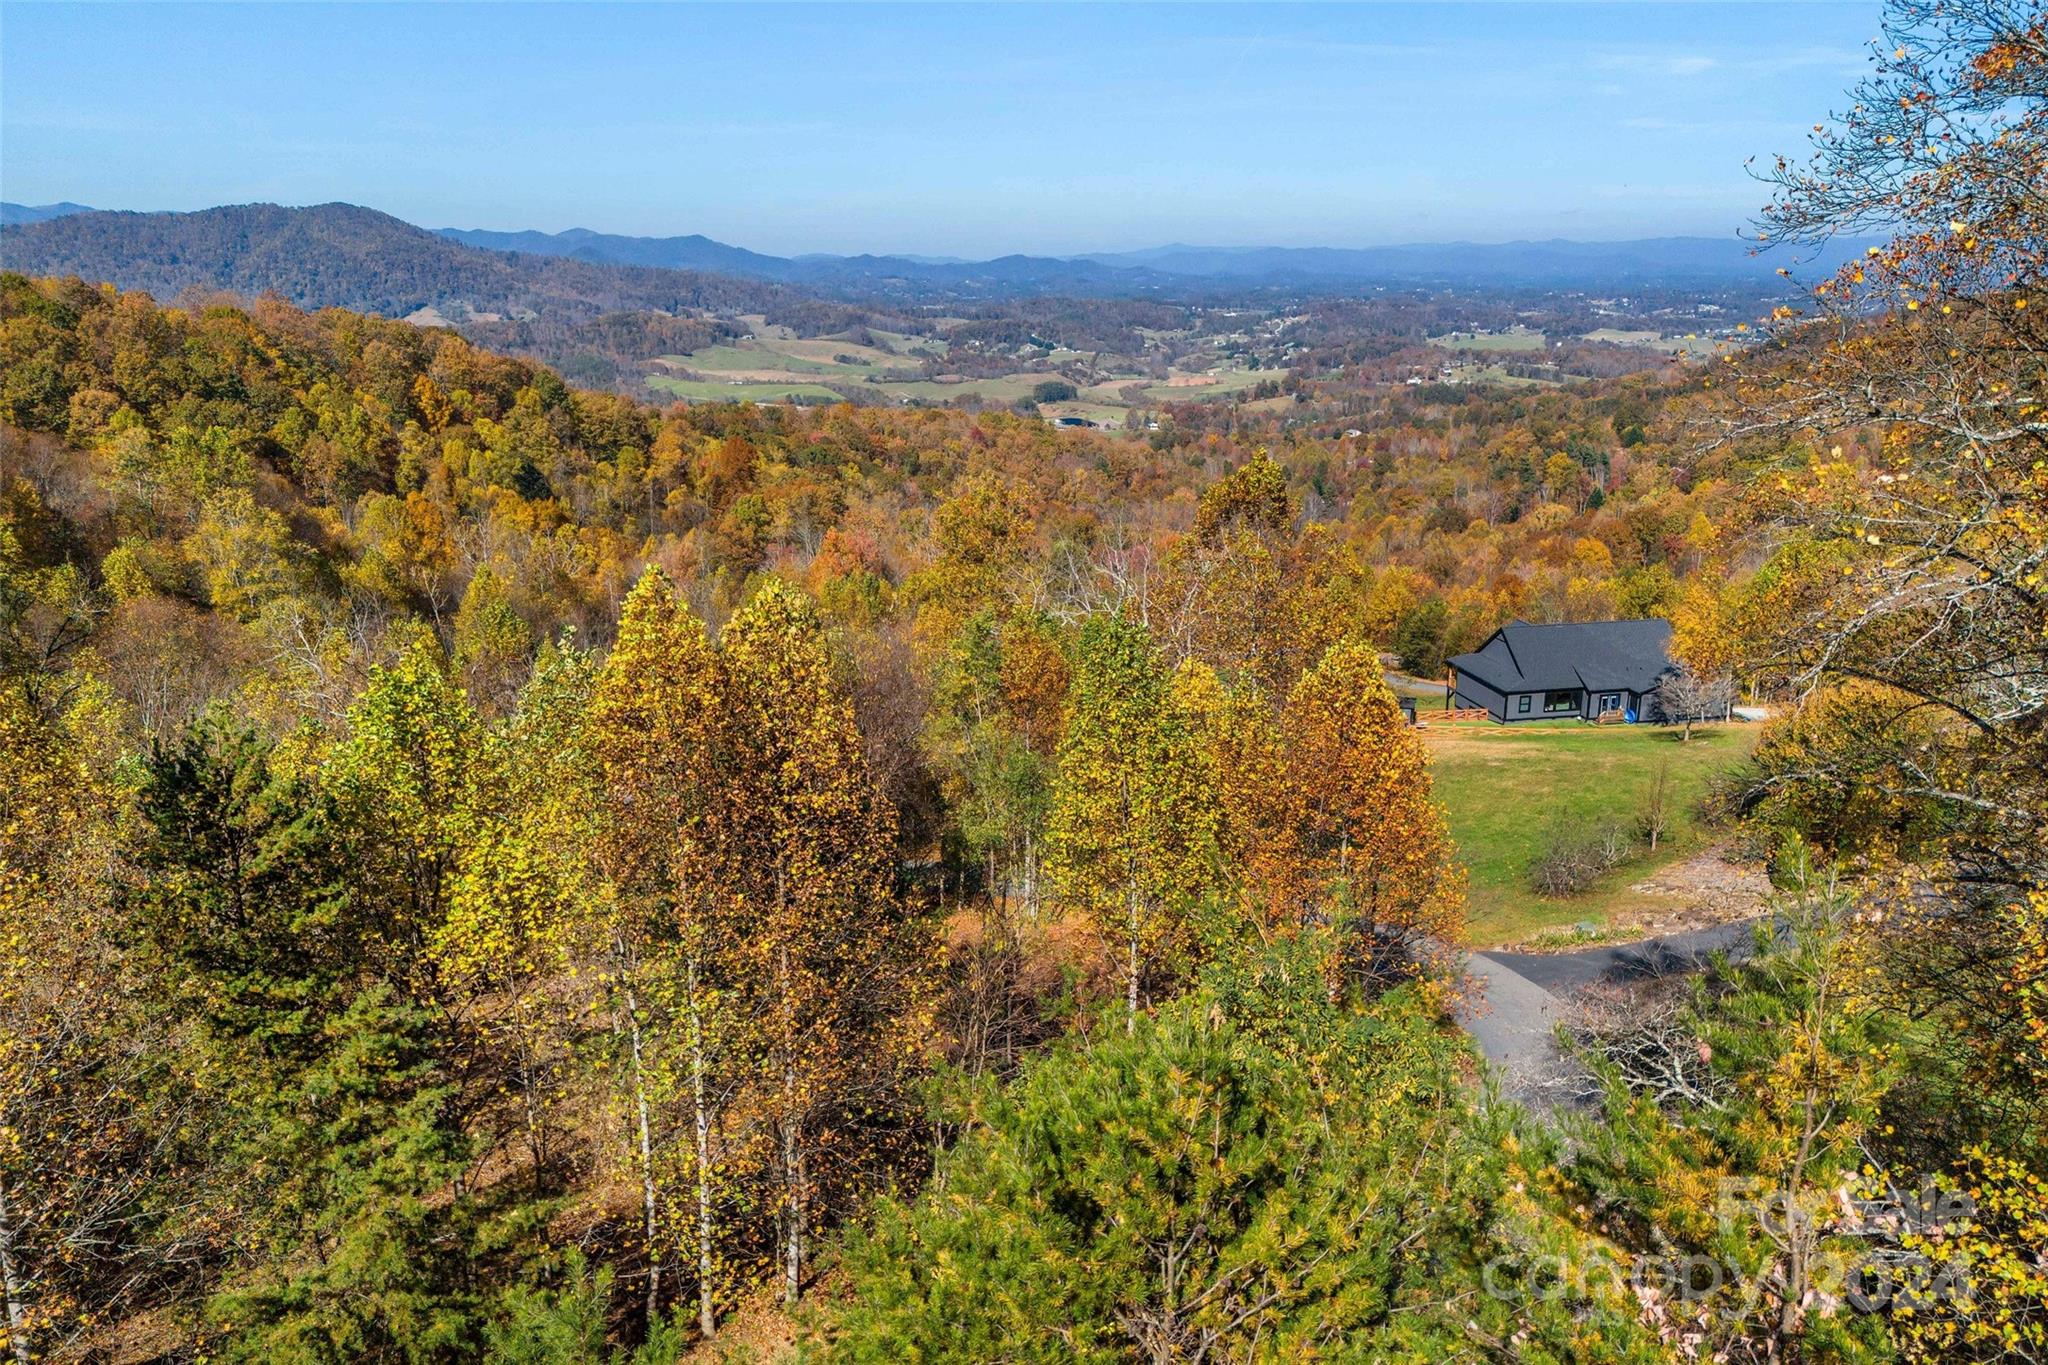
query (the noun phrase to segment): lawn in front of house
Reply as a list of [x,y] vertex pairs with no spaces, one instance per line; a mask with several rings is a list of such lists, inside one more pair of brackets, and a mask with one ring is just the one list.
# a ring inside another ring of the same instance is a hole
[[[1468,919],[1471,943],[1481,946],[1518,941],[1544,928],[1589,921],[1603,925],[1610,913],[1643,901],[1628,889],[1663,866],[1699,852],[1713,842],[1715,832],[1703,826],[1696,809],[1714,777],[1739,765],[1753,748],[1760,726],[1737,724],[1696,728],[1691,742],[1680,743],[1678,730],[1644,725],[1591,725],[1570,721],[1506,726],[1472,723],[1424,728],[1435,795],[1444,805],[1457,850],[1470,875]],[[1634,828],[1660,765],[1669,763],[1669,825],[1654,856],[1639,842],[1637,855],[1609,872],[1586,895],[1561,899],[1540,898],[1530,887],[1529,870],[1561,823],[1588,832],[1616,819]]]

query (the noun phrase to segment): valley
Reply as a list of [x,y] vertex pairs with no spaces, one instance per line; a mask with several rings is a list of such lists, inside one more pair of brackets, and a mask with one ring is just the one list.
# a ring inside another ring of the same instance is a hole
[[2048,0],[1433,5],[105,5],[49,0],[5,10],[0,227],[0,1360],[10,1365],[1419,1365],[2048,1365]]
[[[655,239],[610,238],[607,250],[535,251],[535,234],[434,233],[353,204],[301,208],[249,204],[183,215],[11,206],[0,229],[0,263],[33,274],[77,274],[147,291],[163,301],[222,293],[244,299],[271,292],[305,308],[348,307],[404,319],[546,361],[574,380],[659,400],[998,407],[1032,403],[1047,421],[1146,430],[1168,406],[1266,404],[1268,411],[1381,383],[1435,381],[1525,388],[1654,367],[1672,355],[1696,355],[1733,331],[1716,319],[1755,313],[1780,287],[1713,243],[1679,244],[1702,264],[1702,284],[1665,283],[1624,296],[1596,293],[1604,267],[1590,256],[1571,266],[1585,285],[1536,283],[1549,276],[1503,249],[1414,249],[1407,267],[1367,254],[1331,275],[1244,271],[1244,255],[1176,258],[1187,273],[1159,274],[1155,265],[1044,261],[991,278],[963,267],[916,266],[891,276],[873,259],[837,275],[815,258],[767,269],[768,258],[697,238],[683,251]],[[1473,291],[1409,268],[1434,258],[1448,281],[1483,258],[1522,283]]]

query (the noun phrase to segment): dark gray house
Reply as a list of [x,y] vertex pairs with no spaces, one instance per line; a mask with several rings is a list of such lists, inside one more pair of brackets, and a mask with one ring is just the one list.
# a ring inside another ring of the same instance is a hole
[[1669,656],[1670,622],[1660,619],[1542,625],[1516,621],[1501,628],[1475,651],[1448,660],[1454,675],[1453,708],[1483,708],[1501,723],[1573,717],[1592,721],[1611,711],[1635,721],[1656,719],[1655,689],[1673,666]]

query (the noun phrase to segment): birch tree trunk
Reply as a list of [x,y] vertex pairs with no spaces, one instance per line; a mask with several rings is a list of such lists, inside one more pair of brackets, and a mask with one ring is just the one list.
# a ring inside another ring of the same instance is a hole
[[658,1237],[658,1197],[652,1155],[650,1112],[645,1076],[642,1038],[638,1015],[636,994],[629,984],[625,991],[637,1126],[637,1140],[641,1169],[644,1229],[648,1267],[646,1310],[650,1328],[658,1316],[662,1266]]
[[712,1177],[710,1151],[710,1118],[702,1000],[700,994],[699,961],[693,952],[688,961],[689,1023],[696,1161],[698,1304],[699,1331],[707,1341],[715,1335]]
[[26,1287],[22,1284],[15,1257],[15,1230],[4,1182],[0,1182],[0,1291],[4,1291],[8,1336],[16,1365],[30,1365],[32,1358],[30,1347]]
[[1139,1002],[1139,955],[1140,917],[1137,892],[1134,887],[1128,894],[1127,907],[1127,1007],[1126,1028],[1127,1036],[1134,1035]]
[[799,1094],[796,1059],[794,984],[790,960],[789,937],[791,933],[787,872],[778,859],[776,878],[776,904],[782,932],[777,961],[777,1003],[781,1015],[780,1042],[783,1100],[781,1120],[782,1163],[785,1187],[784,1295],[786,1304],[793,1309],[798,1300],[801,1280],[804,1229]]

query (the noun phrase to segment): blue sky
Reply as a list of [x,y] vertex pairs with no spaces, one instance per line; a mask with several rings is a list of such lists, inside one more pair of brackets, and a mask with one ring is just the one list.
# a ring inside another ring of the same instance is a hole
[[0,19],[0,198],[36,204],[66,198],[100,207],[185,209],[247,201],[367,203],[422,225],[704,234],[764,251],[893,251],[976,255],[1124,249],[1163,243],[1325,245],[1558,236],[1593,239],[1736,231],[1764,200],[1742,161],[1794,150],[1863,69],[1880,10],[1874,0],[1816,4],[1219,6],[1038,6],[57,5],[9,0]]

